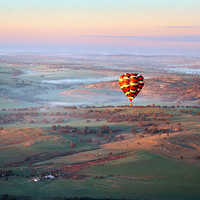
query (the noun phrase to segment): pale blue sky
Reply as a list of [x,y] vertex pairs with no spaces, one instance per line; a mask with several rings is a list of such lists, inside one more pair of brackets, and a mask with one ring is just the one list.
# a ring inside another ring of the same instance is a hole
[[[42,44],[47,44],[64,45],[68,48],[78,46],[97,49],[98,45],[102,46],[104,44],[106,48],[112,49],[117,46],[122,49],[134,49],[134,52],[137,51],[136,45],[141,48],[150,48],[164,49],[162,48],[176,49],[181,46],[182,52],[188,52],[188,49],[200,49],[199,42],[195,38],[199,38],[200,32],[200,0],[109,0],[0,0],[0,51],[9,46],[17,47],[19,43],[22,46],[27,46],[28,44],[42,46]],[[129,38],[141,38],[135,42]],[[109,36],[107,39],[101,36]],[[96,36],[94,37],[85,37],[83,36]]]

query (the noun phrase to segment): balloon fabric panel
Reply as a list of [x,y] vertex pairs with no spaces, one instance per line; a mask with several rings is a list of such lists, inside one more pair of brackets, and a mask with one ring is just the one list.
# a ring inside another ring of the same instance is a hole
[[138,75],[137,73],[133,73],[129,74],[130,73],[126,73],[122,75],[121,75],[119,79],[119,83],[120,87],[125,94],[128,98],[130,101],[132,106],[132,101],[139,93],[144,85],[144,79],[142,75]]

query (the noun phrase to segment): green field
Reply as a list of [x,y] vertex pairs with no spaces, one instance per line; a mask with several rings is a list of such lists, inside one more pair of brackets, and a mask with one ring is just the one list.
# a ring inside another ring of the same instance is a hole
[[[29,196],[37,198],[80,197],[105,198],[152,199],[198,199],[200,196],[199,188],[200,184],[199,177],[200,170],[199,166],[200,162],[191,163],[186,160],[175,159],[172,154],[165,155],[160,155],[151,151],[141,150],[137,150],[133,148],[125,149],[121,148],[113,149],[112,146],[114,140],[112,139],[110,148],[104,148],[101,144],[109,144],[104,137],[99,137],[94,134],[80,135],[64,134],[57,132],[55,133],[51,131],[52,124],[43,125],[39,122],[34,124],[20,124],[21,128],[17,125],[13,124],[11,129],[10,123],[3,127],[7,133],[7,138],[4,134],[1,147],[0,156],[1,169],[9,169],[13,171],[15,175],[8,177],[8,181],[1,177],[0,180],[1,185],[0,194],[8,194],[12,196]],[[120,113],[129,115],[134,114],[162,113],[163,117],[170,121],[170,126],[176,127],[181,122],[182,126],[188,133],[192,137],[198,133],[198,109],[192,109],[194,114],[192,122],[189,118],[190,114],[180,113],[180,109],[172,108],[134,108],[129,109],[121,107]],[[113,130],[117,128],[121,129],[120,134],[126,134],[125,142],[132,138],[138,139],[138,135],[134,136],[130,132],[133,127],[141,134],[143,128],[139,126],[138,122],[130,122],[114,123],[103,120],[97,121],[94,119],[88,124],[85,119],[72,118],[67,124],[73,127],[75,126],[80,130],[87,126],[91,129],[97,130],[104,125],[108,126]],[[80,163],[86,163],[84,167],[71,174],[86,176],[80,179],[67,177],[68,172],[60,172],[61,176],[52,180],[48,180],[43,178],[38,182],[33,182],[31,178],[40,177],[42,173],[50,174],[52,170],[59,170],[71,166],[76,168]],[[63,110],[60,108],[54,108],[44,117],[49,118],[50,113],[55,113],[64,111],[72,114],[74,110],[70,108]],[[114,156],[125,154],[123,158],[98,162],[98,160],[103,160],[108,158],[111,151]],[[106,112],[109,110],[114,113],[116,108],[93,108],[93,111],[101,111]],[[76,109],[76,113],[87,113],[90,108],[83,108],[81,109]],[[169,142],[176,142],[180,146],[179,140],[175,140],[172,132]],[[150,115],[150,121],[143,122],[143,124],[156,123]],[[166,123],[161,121],[155,121],[161,127],[166,126]],[[75,148],[70,148],[70,140],[76,144]],[[192,140],[185,144],[190,150]],[[88,138],[92,138],[93,142],[90,143],[86,142]],[[181,149],[181,155],[185,153],[185,149]],[[101,141],[100,145],[95,142],[97,140]],[[89,164],[97,160],[97,164]],[[154,136],[144,136],[150,139]],[[184,109],[185,113],[191,109]],[[41,114],[40,121],[44,118]],[[14,140],[18,144],[12,144]],[[113,137],[119,135],[114,133]],[[49,156],[43,158],[44,154]],[[173,117],[167,115],[171,113]],[[84,142],[79,142],[80,138]],[[66,123],[61,124],[59,125],[66,125]],[[186,136],[181,134],[180,137]],[[26,160],[27,156],[30,159]],[[194,153],[198,150],[195,149]]]
[[[66,179],[52,180],[45,180],[37,183],[23,178],[13,177],[6,181],[0,179],[2,185],[0,189],[1,193],[9,193],[10,195],[23,196],[31,196],[43,198],[61,197],[86,197],[101,198],[105,197],[122,198],[155,199],[198,199],[200,196],[199,188],[200,184],[198,175],[200,171],[199,167],[191,165],[170,159],[147,152],[144,151],[134,152],[134,157],[130,157],[117,161],[112,161],[105,164],[101,164],[84,169],[81,173],[89,175],[89,178],[82,180],[70,180]],[[95,179],[95,176],[103,176],[103,179]]]

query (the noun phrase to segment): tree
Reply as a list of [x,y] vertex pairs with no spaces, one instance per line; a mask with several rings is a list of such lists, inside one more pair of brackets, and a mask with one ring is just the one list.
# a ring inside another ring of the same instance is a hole
[[31,167],[32,165],[32,163],[30,162],[28,162],[27,167]]
[[137,133],[137,130],[133,128],[131,129],[131,133]]
[[9,195],[7,194],[3,194],[1,199],[4,200],[8,199]]
[[72,140],[70,143],[70,147],[73,148],[75,148],[75,144]]

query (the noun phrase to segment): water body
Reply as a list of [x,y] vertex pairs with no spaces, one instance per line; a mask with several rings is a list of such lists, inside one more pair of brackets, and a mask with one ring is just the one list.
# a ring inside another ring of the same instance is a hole
[[76,106],[87,105],[90,103],[86,102],[80,102],[76,103],[72,102],[74,103],[60,102],[49,102],[51,103],[47,103],[51,106]]
[[34,71],[27,70],[23,72],[25,72],[25,74],[30,75],[36,74],[38,72]]
[[200,75],[200,69],[196,69],[186,68],[166,68],[165,70],[172,72],[184,74],[199,75]]
[[88,83],[95,83],[99,82],[106,81],[118,80],[118,77],[104,77],[102,78],[83,79],[69,79],[53,80],[43,80],[42,82],[46,83],[57,84],[62,84],[66,83],[71,84]]

